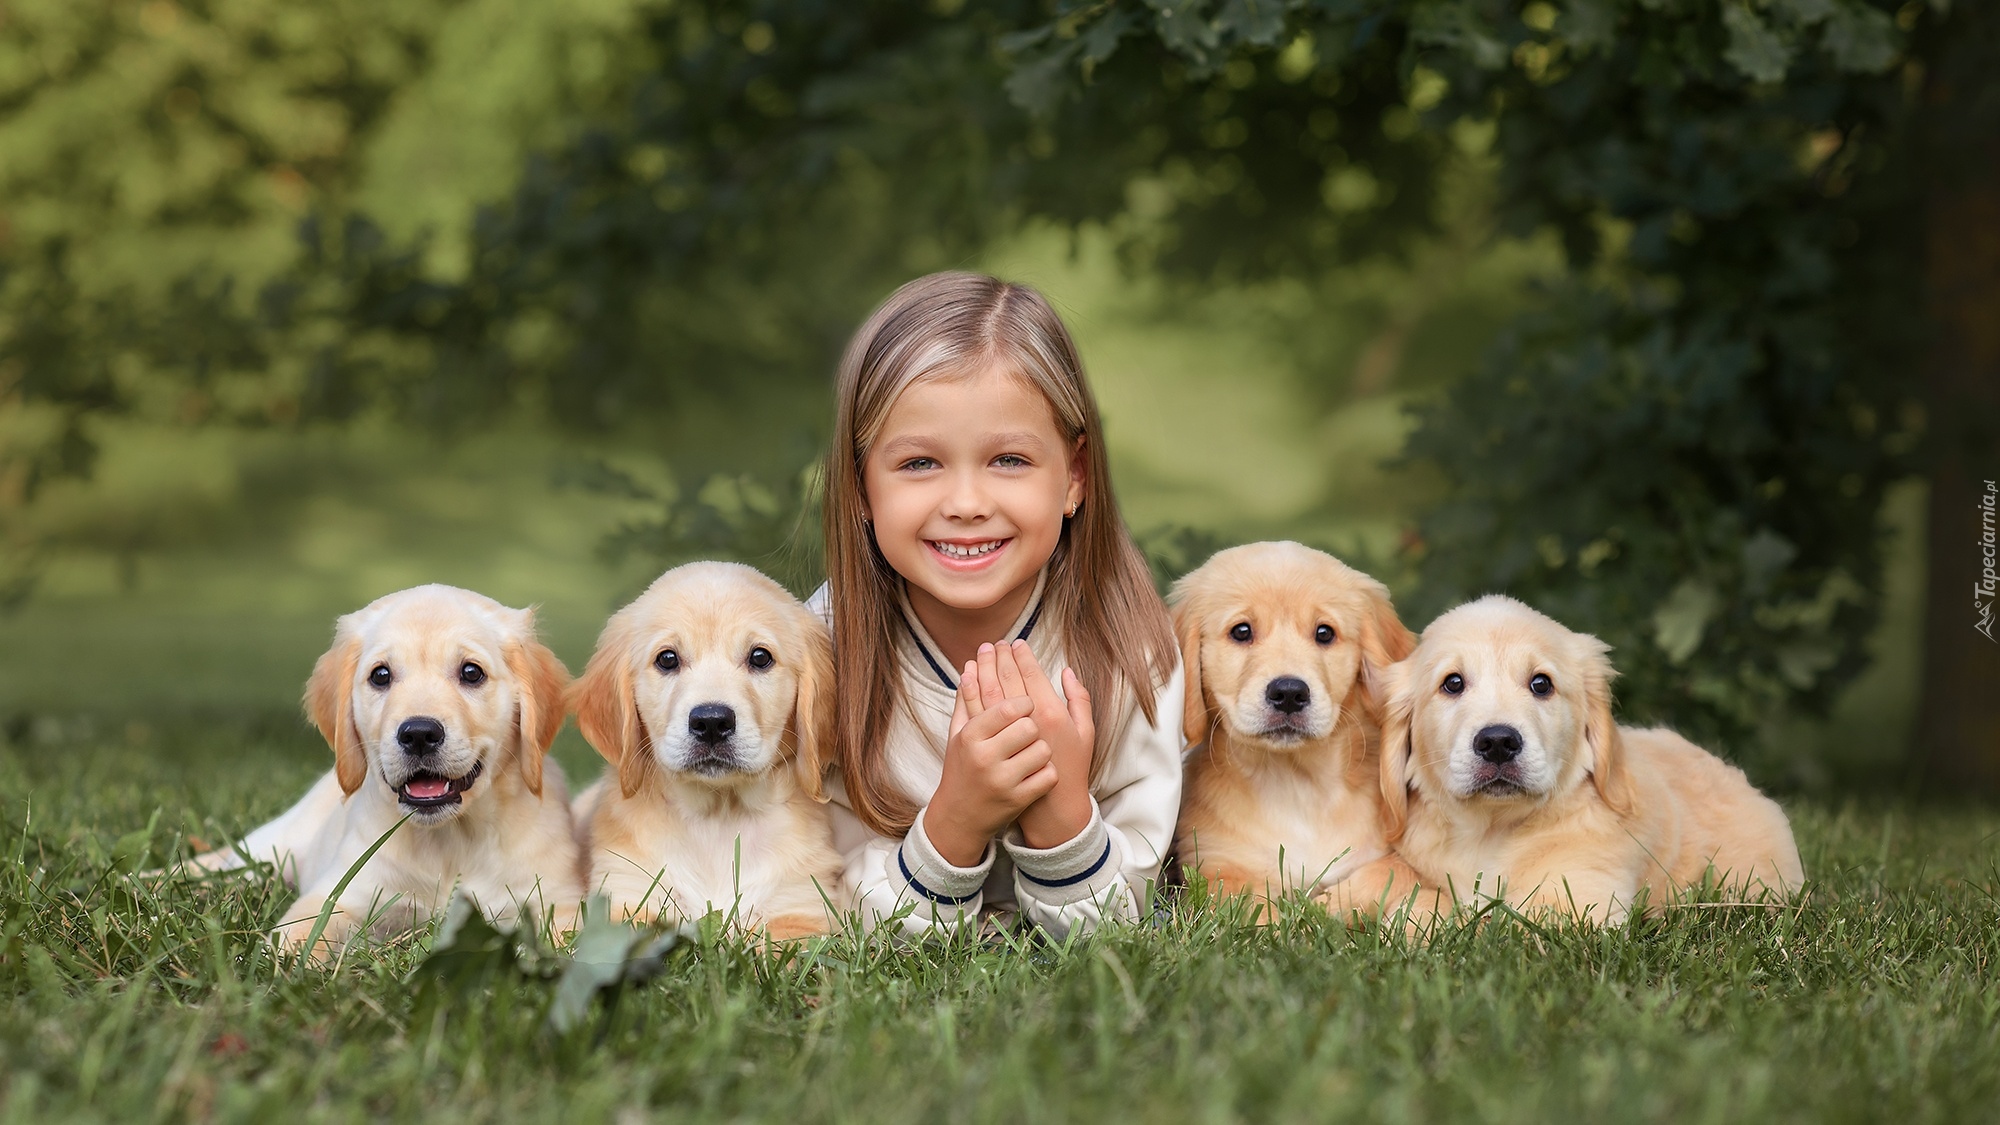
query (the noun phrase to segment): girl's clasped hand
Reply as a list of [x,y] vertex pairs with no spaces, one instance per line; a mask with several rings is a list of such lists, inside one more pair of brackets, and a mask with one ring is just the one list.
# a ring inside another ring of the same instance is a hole
[[1075,837],[1090,821],[1089,773],[1095,733],[1090,696],[1072,670],[1062,669],[1063,691],[1060,696],[1025,641],[981,645],[976,659],[963,667],[951,721],[941,782],[929,805],[937,819],[924,827],[942,856],[961,867],[978,863],[993,836],[1017,821],[1025,842],[1032,848],[1050,848]]

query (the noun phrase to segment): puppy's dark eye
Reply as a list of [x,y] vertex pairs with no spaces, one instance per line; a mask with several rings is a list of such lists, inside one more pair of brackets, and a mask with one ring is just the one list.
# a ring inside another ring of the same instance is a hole
[[757,647],[752,649],[748,657],[748,662],[751,668],[757,670],[766,670],[774,664],[774,657],[768,650],[762,647]]
[[462,683],[468,686],[477,686],[485,681],[486,673],[478,664],[471,662],[465,662],[459,671],[459,677]]
[[1455,696],[1462,693],[1465,686],[1462,676],[1457,673],[1452,673],[1443,678],[1441,689],[1447,694]]
[[393,676],[389,668],[385,665],[378,665],[370,671],[367,682],[378,688],[386,688],[392,682]]
[[1317,643],[1323,646],[1330,645],[1336,640],[1336,632],[1330,625],[1320,624],[1315,629],[1314,638]]
[[1253,638],[1253,631],[1251,625],[1246,622],[1241,622],[1232,627],[1229,632],[1231,638],[1240,643],[1249,643]]
[[1552,679],[1547,674],[1537,673],[1529,680],[1529,687],[1532,694],[1538,697],[1546,697],[1553,693],[1554,687]]
[[676,651],[671,649],[663,649],[656,656],[654,661],[655,667],[664,673],[671,673],[677,671],[680,666],[680,659]]

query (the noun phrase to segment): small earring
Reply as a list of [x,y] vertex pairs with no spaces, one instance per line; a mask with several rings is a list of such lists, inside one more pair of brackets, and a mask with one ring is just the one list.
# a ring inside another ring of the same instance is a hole
[[1079,504],[1073,504],[1066,510],[1066,518],[1073,518],[1080,506]]

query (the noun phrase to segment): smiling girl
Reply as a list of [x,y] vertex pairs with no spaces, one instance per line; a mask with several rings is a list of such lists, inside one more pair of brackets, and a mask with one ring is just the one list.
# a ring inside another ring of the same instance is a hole
[[824,477],[828,582],[810,602],[833,626],[837,675],[837,768],[829,781],[836,843],[864,923],[872,926],[912,906],[900,925],[913,932],[1017,912],[1054,935],[1142,914],[1173,832],[1181,785],[1182,678],[1166,612],[1115,507],[1098,413],[1068,331],[1038,292],[981,275],[942,272],[910,283],[891,296],[856,334],[839,368],[836,422]]

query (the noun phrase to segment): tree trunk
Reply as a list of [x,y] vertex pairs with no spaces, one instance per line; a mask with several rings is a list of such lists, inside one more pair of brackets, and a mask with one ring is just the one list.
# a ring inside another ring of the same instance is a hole
[[2000,4],[1953,3],[1925,80],[1926,281],[1933,336],[1925,366],[1930,456],[1927,600],[1917,743],[1929,783],[1937,789],[1964,794],[2000,795],[2000,581],[1995,539],[2000,536],[2000,93],[1992,76],[2000,72]]

